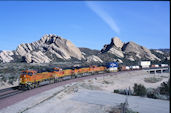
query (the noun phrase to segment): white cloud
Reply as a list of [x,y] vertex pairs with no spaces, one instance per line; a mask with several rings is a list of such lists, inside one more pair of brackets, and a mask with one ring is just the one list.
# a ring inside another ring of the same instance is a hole
[[87,6],[99,16],[103,21],[107,23],[107,24],[115,33],[119,34],[120,32],[120,30],[113,18],[99,6],[96,4],[92,2],[88,2],[90,1],[86,2]]

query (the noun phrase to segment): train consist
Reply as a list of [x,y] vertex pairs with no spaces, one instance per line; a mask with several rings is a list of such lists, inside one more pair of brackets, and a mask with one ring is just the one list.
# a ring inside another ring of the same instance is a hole
[[[38,72],[34,70],[24,70],[20,76],[20,80],[19,89],[29,90],[46,84],[49,84],[62,81],[65,80],[72,79],[85,76],[91,75],[96,73],[113,72],[122,71],[131,70],[135,70],[142,69],[142,67],[140,66],[128,66],[118,65],[118,63],[116,62],[111,62],[113,63],[109,63],[105,66],[97,66],[83,67],[75,67],[62,69],[58,67],[52,69],[52,70],[44,72]],[[154,65],[153,66],[154,68]]]
[[44,72],[38,73],[37,71],[33,70],[28,70],[22,71],[22,74],[20,76],[20,80],[19,89],[32,89],[38,87],[42,85],[49,84],[62,81],[65,80],[72,79],[80,77],[86,76],[97,73],[103,72],[107,69],[106,68],[105,66],[92,66],[88,67],[78,67],[63,69],[56,67],[58,68],[52,68],[54,69],[48,72]]

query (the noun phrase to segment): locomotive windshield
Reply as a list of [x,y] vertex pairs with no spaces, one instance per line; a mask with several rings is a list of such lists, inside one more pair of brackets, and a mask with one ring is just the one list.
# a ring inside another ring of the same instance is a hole
[[62,69],[57,67],[52,69],[54,70],[52,71],[57,71],[57,72],[62,70]]
[[32,76],[34,74],[32,72],[28,72],[28,75]]
[[24,74],[24,75],[28,73],[24,71],[24,72],[21,73]]

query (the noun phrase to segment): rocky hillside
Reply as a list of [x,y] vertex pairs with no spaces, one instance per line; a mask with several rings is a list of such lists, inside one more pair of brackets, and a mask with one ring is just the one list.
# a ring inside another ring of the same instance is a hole
[[151,49],[150,51],[156,56],[161,59],[161,62],[153,61],[160,64],[161,63],[165,63],[170,64],[170,49]]
[[84,57],[79,49],[73,43],[68,40],[62,38],[58,36],[49,34],[51,35],[45,35],[39,40],[35,42],[31,43],[20,44],[15,51],[2,51],[0,54],[0,58],[1,62],[12,62],[18,60],[23,62],[32,63],[48,63],[53,61],[57,59],[65,60],[69,60],[73,58],[80,60],[84,59]]
[[[87,48],[80,48],[81,51],[87,60],[91,57],[94,57],[90,59],[92,59],[91,62],[95,62],[98,63],[99,61],[100,64],[104,64],[108,62],[116,61],[121,63],[124,61],[121,61],[125,59],[121,58],[120,58],[113,54],[108,52],[101,53],[101,51],[99,50],[94,50]],[[99,59],[98,61],[96,60]],[[101,62],[102,61],[104,62]]]
[[137,61],[142,60],[150,60],[153,62],[159,62],[163,61],[166,62],[170,61],[170,50],[161,49],[161,50],[156,49],[152,49],[150,50],[142,46],[137,44],[134,42],[129,42],[125,43],[123,42],[117,37],[112,38],[110,44],[105,44],[101,51],[99,50],[92,50],[88,48],[78,48],[71,42],[70,41],[55,35],[51,34],[47,35],[45,35],[39,40],[31,43],[27,43],[18,45],[17,49],[12,51],[0,51],[0,62],[11,62],[15,63],[16,62],[37,63],[44,63],[65,62],[78,61],[82,63],[83,64],[87,64],[87,65],[96,63],[105,64],[106,62],[110,62],[114,61],[128,65],[129,64],[130,65],[137,64]]
[[117,37],[115,37],[111,39],[111,43],[109,44],[104,45],[103,50],[102,48],[101,53],[107,53],[105,52],[113,54],[118,57],[121,58],[123,58],[131,61],[142,60],[150,60],[154,61],[155,60],[160,61],[161,59],[157,57],[157,56],[152,53],[151,52],[150,50],[144,47],[133,42],[130,42],[124,43]]

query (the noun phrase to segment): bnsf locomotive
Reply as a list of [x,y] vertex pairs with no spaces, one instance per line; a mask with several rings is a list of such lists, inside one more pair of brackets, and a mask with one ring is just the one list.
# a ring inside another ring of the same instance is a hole
[[58,68],[53,68],[53,70],[48,72],[42,72],[40,73],[34,70],[28,70],[22,71],[22,74],[20,76],[20,83],[19,88],[22,89],[32,89],[38,87],[42,85],[49,84],[62,81],[64,80],[71,79],[75,78],[89,75],[93,73],[96,73],[103,72],[107,69],[106,68],[105,66],[92,66],[88,67],[82,67],[82,68],[80,67],[64,69]]

